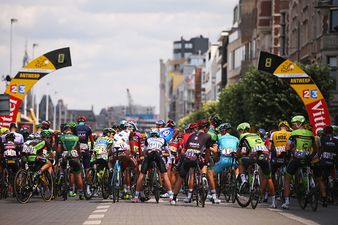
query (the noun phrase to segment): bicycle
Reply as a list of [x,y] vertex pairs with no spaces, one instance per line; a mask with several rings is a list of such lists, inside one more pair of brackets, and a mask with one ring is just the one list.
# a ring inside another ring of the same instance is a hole
[[300,154],[304,155],[302,162],[302,166],[297,172],[295,176],[295,186],[297,199],[299,204],[302,209],[305,209],[308,203],[310,203],[310,204],[312,211],[316,211],[318,206],[319,193],[318,186],[315,180],[311,170],[309,161],[308,157],[303,154],[306,154],[301,152]]
[[[9,193],[9,190],[14,187],[14,178],[16,173],[14,167],[20,168],[17,157],[16,152],[17,151],[12,150],[8,150],[4,152],[3,167],[2,176],[0,182],[0,191],[1,189],[0,195],[0,199],[3,198],[7,198]],[[12,191],[14,198],[14,190],[13,193]]]
[[233,204],[236,200],[236,178],[235,169],[234,164],[235,166],[236,157],[234,153],[231,154],[232,160],[232,162],[230,167],[226,168],[219,174],[220,176],[220,185],[219,196],[217,197],[220,197],[221,192],[225,197],[226,202],[228,202],[231,200]]
[[101,192],[103,199],[107,199],[108,198],[110,193],[109,184],[109,174],[108,170],[106,166],[102,167],[97,165],[98,164],[94,164],[94,166],[90,168],[89,169],[86,175],[87,179],[88,178],[88,176],[90,181],[86,180],[85,184],[90,186],[90,190],[89,194],[85,189],[84,193],[86,200],[90,200],[95,193],[101,191]]
[[37,170],[35,163],[29,163],[25,162],[25,169],[20,169],[16,174],[14,181],[14,190],[17,201],[21,203],[27,203],[32,196],[34,192],[39,191],[44,201],[51,201],[53,194],[53,179],[50,173],[46,170],[42,172],[38,178],[34,177],[33,175]]
[[[146,198],[141,198],[142,203],[143,202],[146,201],[150,199],[151,194],[153,194],[157,203],[159,203],[160,195],[160,186],[161,188],[160,181],[159,170],[155,161],[152,161],[152,163],[150,169],[147,173],[143,183],[143,189],[145,197]],[[150,153],[151,152],[147,153],[150,154]]]
[[[243,208],[247,207],[251,202],[252,209],[253,208],[254,210],[257,206],[260,198],[261,193],[260,188],[261,181],[260,180],[258,168],[258,164],[255,162],[253,166],[250,166],[250,167],[245,173],[248,183],[248,190],[247,188],[240,190],[241,182],[242,184],[241,177],[239,176],[237,177],[236,182],[236,199],[238,204]],[[250,171],[250,174],[247,172]]]
[[193,171],[194,181],[194,186],[193,195],[196,202],[197,207],[202,206],[200,207],[205,207],[205,202],[207,197],[208,187],[208,182],[206,177],[202,176],[201,170],[199,164],[199,157],[197,157],[197,158],[195,161],[195,167]]
[[116,159],[115,162],[111,176],[110,181],[110,188],[112,195],[113,199],[113,203],[119,202],[120,194],[120,188],[122,184],[122,171],[120,162],[118,159],[118,152],[120,148],[118,147],[114,147],[116,155]]

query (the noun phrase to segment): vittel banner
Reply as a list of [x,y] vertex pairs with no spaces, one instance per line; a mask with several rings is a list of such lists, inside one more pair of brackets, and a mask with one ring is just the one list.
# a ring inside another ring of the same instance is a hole
[[330,117],[326,102],[324,98],[319,89],[310,76],[307,74],[298,66],[293,62],[287,59],[262,51],[260,54],[258,65],[258,70],[264,71],[272,74],[287,81],[290,85],[296,92],[303,102],[307,110],[310,122],[313,127],[313,132],[317,135],[318,130],[330,124]]
[[19,109],[22,102],[24,98],[32,87],[42,78],[48,74],[58,69],[66,67],[71,66],[71,59],[70,52],[69,48],[61,48],[63,49],[58,49],[45,54],[33,60],[20,70],[7,87],[4,93],[10,95],[10,115],[0,116],[0,127],[9,127],[10,123],[16,122]]

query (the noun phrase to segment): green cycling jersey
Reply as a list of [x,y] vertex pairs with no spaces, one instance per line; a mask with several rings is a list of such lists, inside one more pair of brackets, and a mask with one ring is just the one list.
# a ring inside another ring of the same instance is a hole
[[267,149],[264,142],[258,134],[254,133],[244,133],[240,135],[240,142],[239,146],[242,151],[245,150],[245,152],[250,153],[256,152],[259,151],[263,152],[267,151]]
[[294,143],[294,150],[297,151],[306,151],[311,152],[312,148],[312,147],[315,143],[315,140],[312,132],[306,129],[299,129],[292,131],[291,135],[289,139],[289,142]]
[[76,148],[79,143],[79,137],[76,136],[71,134],[64,134],[60,136],[60,142],[62,145],[64,151],[66,151],[71,152],[71,151],[76,149]]

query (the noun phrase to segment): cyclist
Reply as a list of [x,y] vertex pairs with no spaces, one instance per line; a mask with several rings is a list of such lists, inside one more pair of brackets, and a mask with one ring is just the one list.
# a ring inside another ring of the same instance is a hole
[[[137,173],[137,166],[136,168],[137,163],[134,157],[134,143],[133,139],[134,133],[132,130],[132,125],[125,120],[120,121],[120,131],[114,135],[114,142],[112,150],[110,154],[112,156],[110,161],[108,165],[112,173],[113,169],[113,166],[117,158],[121,163],[122,167],[124,170],[125,179],[124,190],[124,199],[131,199],[131,177],[130,173],[128,169],[130,168],[134,170],[135,174]],[[116,157],[116,153],[119,155]]]
[[[236,153],[239,145],[239,140],[237,137],[230,135],[229,131],[231,130],[231,124],[229,123],[222,123],[218,128],[219,132],[217,144],[219,153],[220,155],[220,159],[213,168],[213,171],[217,174],[221,172],[226,168],[231,167],[233,159],[234,156],[232,154]],[[237,162],[233,162],[235,163],[234,166]]]
[[159,131],[155,130],[150,132],[150,136],[146,139],[145,144],[145,148],[143,152],[145,157],[142,163],[141,170],[140,174],[137,180],[136,189],[135,195],[133,201],[135,203],[139,202],[139,197],[144,197],[144,193],[141,193],[143,179],[148,170],[151,166],[154,161],[163,177],[165,185],[168,191],[169,198],[169,202],[172,202],[173,197],[173,193],[171,187],[170,181],[168,176],[166,167],[161,155],[162,155],[163,150],[168,151],[166,142],[164,138],[160,137]]
[[[22,148],[23,142],[24,144],[24,139],[22,134],[18,133],[17,132],[18,128],[16,123],[10,123],[9,130],[10,133],[14,133],[15,137],[14,143],[19,147],[17,148]],[[4,134],[0,137],[2,137],[2,142],[5,142],[6,140],[6,135]]]
[[83,182],[81,174],[81,168],[80,155],[81,157],[80,147],[79,136],[74,135],[75,131],[75,124],[68,123],[63,126],[63,132],[64,134],[60,136],[59,144],[58,148],[58,152],[62,154],[62,158],[61,175],[63,175],[63,172],[66,166],[66,158],[69,157],[70,159],[69,164],[71,169],[70,172],[70,189],[69,196],[74,197],[77,195],[74,191],[74,183],[76,183],[78,190],[80,199],[83,199]]
[[240,192],[248,189],[249,188],[247,179],[245,173],[244,173],[247,168],[255,163],[259,165],[266,179],[262,179],[261,190],[263,194],[265,190],[266,184],[267,181],[269,187],[270,193],[272,197],[272,203],[269,207],[276,208],[275,191],[271,175],[270,163],[269,158],[269,153],[263,141],[257,133],[249,133],[250,128],[250,124],[245,122],[238,125],[237,130],[239,132],[240,136],[239,150],[237,151],[237,155],[239,159],[239,167],[238,165],[240,176],[242,183],[240,187]]
[[[289,132],[290,127],[289,123],[286,121],[282,121],[278,123],[278,126],[279,130],[271,133],[270,139],[269,143],[268,148],[271,154],[271,167],[273,176],[276,173],[277,169],[286,164],[286,160],[289,158],[285,149],[285,147],[288,141],[291,134],[290,130]],[[264,202],[268,201],[267,200],[267,196],[264,197]]]
[[321,144],[321,146],[319,150],[319,153],[320,159],[318,167],[315,167],[314,172],[315,176],[318,178],[320,191],[322,196],[323,202],[323,207],[327,207],[327,197],[325,181],[327,180],[335,166],[335,162],[338,152],[338,139],[334,138],[333,135],[333,130],[332,126],[328,126],[324,128],[324,132],[320,140]]
[[156,121],[156,128],[161,129],[159,128],[164,128],[166,124],[164,120],[161,119],[161,120]]
[[[92,150],[93,152],[94,141],[91,128],[85,124],[86,120],[87,120],[85,116],[79,116],[77,119],[78,124],[75,129],[75,135],[79,137],[79,140],[81,153],[83,164],[83,166],[86,171],[87,172],[90,167],[90,162],[91,156]],[[90,150],[89,147],[88,142],[90,142]],[[88,182],[90,178],[91,177],[87,177]]]
[[[180,190],[183,180],[189,173],[190,168],[194,168],[196,165],[196,160],[198,160],[201,168],[202,175],[204,182],[207,182],[206,176],[207,168],[208,163],[209,165],[210,154],[210,150],[213,146],[212,145],[211,135],[207,133],[211,124],[206,120],[198,120],[198,132],[191,134],[186,143],[185,149],[183,149],[178,168],[179,175],[176,182],[174,186],[174,195],[172,203],[173,205],[176,204],[178,194]],[[188,198],[192,198],[192,191],[193,187],[189,187],[190,190],[188,194]],[[211,189],[215,189],[215,187],[211,187]]]
[[[103,129],[103,136],[99,137],[96,141],[94,147],[94,153],[92,156],[92,162],[97,165],[99,169],[97,170],[101,170],[101,168],[108,168],[108,155],[111,150],[113,143],[113,137],[115,133],[115,131],[111,128],[107,128]],[[90,195],[91,193],[90,189],[90,185],[87,185],[86,188],[87,193]]]
[[307,158],[311,158],[310,154],[312,148],[314,149],[313,153],[315,154],[317,151],[317,146],[312,132],[304,128],[305,122],[305,117],[301,115],[297,116],[294,116],[291,121],[292,126],[293,130],[286,146],[286,151],[291,151],[293,154],[293,158],[289,162],[286,169],[286,175],[284,179],[284,192],[285,202],[282,206],[283,209],[289,209],[290,202],[289,198],[290,192],[290,183],[291,177],[295,174],[299,167],[303,166],[304,162]]

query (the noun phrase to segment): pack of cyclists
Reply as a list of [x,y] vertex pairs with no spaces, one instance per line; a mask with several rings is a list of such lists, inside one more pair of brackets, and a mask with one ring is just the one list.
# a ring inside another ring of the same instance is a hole
[[[290,197],[294,194],[295,176],[300,169],[306,166],[310,168],[324,208],[337,197],[337,184],[336,177],[338,146],[338,127],[334,125],[327,126],[314,135],[310,126],[303,115],[294,116],[289,123],[283,120],[276,124],[276,129],[266,133],[264,129],[257,129],[246,122],[238,124],[235,131],[231,123],[221,120],[219,116],[214,116],[185,125],[183,131],[179,130],[173,120],[158,120],[153,129],[141,134],[133,121],[122,120],[119,124],[102,130],[101,135],[96,135],[86,123],[85,116],[79,116],[76,122],[69,122],[62,125],[59,131],[50,130],[50,121],[43,121],[35,133],[29,134],[26,129],[20,133],[15,122],[8,128],[1,128],[0,149],[0,198],[8,197],[11,193],[17,197],[22,195],[18,188],[19,178],[16,174],[20,169],[27,169],[26,164],[34,166],[32,180],[43,179],[43,171],[48,171],[53,178],[53,198],[57,198],[58,180],[64,179],[65,171],[69,169],[67,188],[67,197],[74,197],[78,195],[80,199],[91,195],[112,197],[112,179],[117,162],[121,167],[120,198],[136,203],[146,201],[150,198],[144,193],[145,185],[155,185],[146,181],[151,171],[157,168],[162,198],[169,198],[170,204],[175,205],[179,200],[178,196],[182,194],[184,204],[202,200],[193,196],[202,183],[207,185],[205,198],[216,204],[220,204],[220,194],[223,187],[230,188],[231,184],[223,185],[227,181],[222,178],[229,170],[235,175],[234,188],[234,200],[239,195],[250,191],[254,185],[250,173],[252,167],[257,166],[259,175],[259,201],[266,202],[271,198],[271,208],[290,208]],[[107,181],[102,183],[102,187],[94,189],[94,174],[90,172],[94,167],[96,171],[107,171]],[[200,172],[200,180],[195,177],[193,170]],[[330,185],[334,187],[333,194],[327,192]],[[282,179],[277,178],[280,171],[284,171]],[[41,186],[49,187],[44,180]],[[277,199],[283,202],[278,206]],[[109,194],[104,195],[107,189]]]

